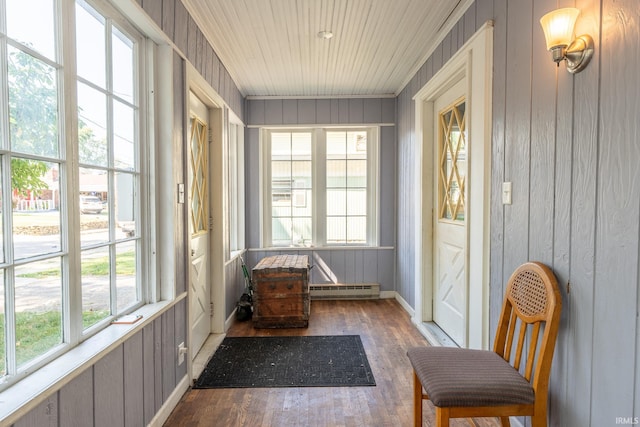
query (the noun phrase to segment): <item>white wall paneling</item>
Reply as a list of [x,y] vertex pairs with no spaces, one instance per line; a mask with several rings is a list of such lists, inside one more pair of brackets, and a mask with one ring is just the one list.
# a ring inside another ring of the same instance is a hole
[[[557,275],[563,296],[563,312],[550,383],[550,424],[570,427],[614,425],[617,417],[633,420],[640,412],[639,298],[640,194],[638,124],[640,88],[633,74],[640,64],[637,2],[604,0],[508,2],[504,0],[476,1],[464,16],[464,31],[457,26],[451,31],[466,32],[487,18],[494,19],[494,40],[491,201],[490,332],[495,330],[506,281],[515,267],[528,259],[548,263]],[[575,33],[590,33],[595,40],[595,57],[583,72],[571,76],[562,64],[556,68],[545,48],[539,17],[550,9],[574,5],[581,10]],[[412,195],[398,192],[397,288],[402,298],[414,307],[413,292],[407,284],[412,283],[414,269],[410,263],[412,236],[405,223],[414,219],[406,208],[412,201]],[[414,154],[411,114],[415,85],[408,84],[398,98],[398,189],[403,189],[415,173],[405,164]],[[451,33],[414,78],[417,82],[428,81],[455,48],[456,36]],[[505,206],[501,201],[501,186],[505,180],[513,183],[513,204]]]

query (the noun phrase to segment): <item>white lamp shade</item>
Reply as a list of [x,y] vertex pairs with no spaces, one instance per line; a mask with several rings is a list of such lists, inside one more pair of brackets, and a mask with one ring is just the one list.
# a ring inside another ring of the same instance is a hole
[[555,10],[544,15],[540,20],[545,36],[548,51],[555,47],[569,45],[573,39],[574,26],[580,11],[575,8],[564,8]]

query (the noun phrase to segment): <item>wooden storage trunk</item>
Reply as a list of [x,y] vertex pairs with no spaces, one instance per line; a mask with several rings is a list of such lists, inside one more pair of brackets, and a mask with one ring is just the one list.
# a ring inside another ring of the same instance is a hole
[[254,288],[253,301],[254,309],[252,319],[255,328],[279,328],[308,327],[308,323],[310,311],[309,286],[309,270],[308,255],[279,255],[264,258],[252,269],[252,277]]

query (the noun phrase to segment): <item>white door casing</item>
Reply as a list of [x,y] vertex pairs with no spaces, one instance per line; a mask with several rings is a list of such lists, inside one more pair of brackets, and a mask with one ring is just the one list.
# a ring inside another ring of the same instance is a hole
[[467,258],[465,262],[466,274],[468,278],[464,345],[470,348],[489,349],[489,225],[491,136],[491,97],[493,24],[490,20],[482,26],[428,82],[414,97],[416,124],[415,180],[416,196],[415,224],[416,230],[415,254],[414,311],[413,322],[432,344],[439,344],[424,323],[433,321],[434,278],[437,258],[434,252],[434,219],[437,209],[435,205],[434,136],[434,115],[437,111],[435,103],[443,94],[457,83],[462,82],[465,87],[467,116],[466,123],[469,151],[468,180],[465,219],[466,223],[465,244]]
[[468,198],[465,190],[468,186],[467,175],[467,142],[465,125],[466,115],[466,81],[462,78],[434,101],[433,128],[433,168],[435,175],[432,180],[435,210],[433,217],[434,266],[433,289],[433,321],[451,338],[460,346],[466,346],[466,337],[468,290],[468,280],[466,272],[467,254],[466,202]]
[[210,333],[210,317],[211,289],[209,281],[209,188],[208,151],[209,139],[208,110],[205,104],[200,101],[196,95],[189,92],[190,116],[188,134],[189,138],[188,171],[189,180],[188,189],[190,246],[189,250],[190,256],[189,291],[192,358],[196,355]]
[[[187,230],[188,246],[185,261],[188,265],[188,289],[189,309],[188,348],[187,369],[191,378],[197,378],[204,367],[201,363],[193,363],[201,348],[205,350],[207,346],[201,347],[202,337],[221,334],[226,330],[225,317],[225,298],[224,219],[223,149],[225,114],[224,100],[213,89],[210,85],[190,64],[186,63],[186,86],[184,95],[188,106],[184,119],[186,128],[184,153],[186,161],[187,183],[185,191],[188,215],[186,220],[191,221],[191,195],[189,182],[191,171],[189,127],[194,112],[198,111],[197,115],[208,127],[207,149],[208,153],[202,160],[206,163],[207,188],[202,194],[207,196],[208,214],[201,217],[205,222],[204,227],[207,231],[207,243],[192,239],[191,230]],[[199,301],[196,306],[195,288],[191,287],[195,282],[194,276],[199,276],[203,279],[201,290],[204,292],[197,297]],[[206,261],[198,259],[201,253],[206,253]],[[203,266],[207,271],[203,275]]]

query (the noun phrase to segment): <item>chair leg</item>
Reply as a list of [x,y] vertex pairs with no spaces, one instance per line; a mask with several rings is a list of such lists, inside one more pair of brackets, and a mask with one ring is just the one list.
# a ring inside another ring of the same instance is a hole
[[415,371],[414,372],[414,427],[422,427],[422,418],[423,414],[422,407],[423,407],[422,402],[422,386],[420,381]]
[[449,408],[444,408],[435,406],[435,410],[436,422],[436,427],[449,427]]
[[542,414],[534,415],[531,418],[531,426],[534,427],[547,427],[547,420],[546,413]]
[[505,416],[500,418],[502,427],[510,427],[510,418],[507,416]]

